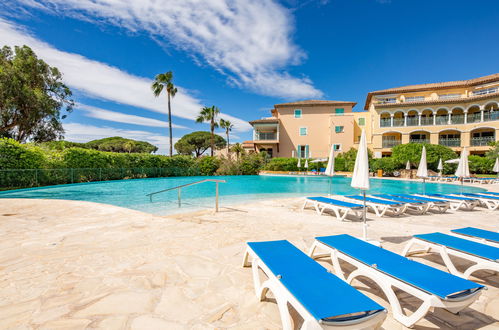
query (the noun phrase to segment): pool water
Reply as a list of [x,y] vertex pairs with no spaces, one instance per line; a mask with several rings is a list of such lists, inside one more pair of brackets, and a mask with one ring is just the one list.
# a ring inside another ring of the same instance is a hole
[[[289,197],[325,195],[329,193],[342,195],[359,193],[359,191],[350,187],[351,178],[341,177],[303,176],[227,176],[205,177],[172,177],[109,181],[41,187],[0,192],[0,198],[30,198],[76,200],[104,203],[160,215],[163,215],[200,209],[213,208],[215,203],[215,183],[209,182],[182,188],[182,206],[178,207],[177,196],[177,189],[153,196],[152,202],[145,194],[209,178],[226,180],[226,183],[219,183],[220,206],[226,206],[259,200]],[[367,193],[423,193],[423,184],[420,182],[379,179],[371,179],[371,188]],[[454,185],[427,182],[425,186],[428,193],[445,193],[460,192],[461,187]],[[463,186],[464,192],[477,192],[485,189]]]

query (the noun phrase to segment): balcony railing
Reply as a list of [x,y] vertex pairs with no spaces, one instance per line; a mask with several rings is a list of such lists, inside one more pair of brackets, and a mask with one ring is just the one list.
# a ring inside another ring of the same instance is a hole
[[486,137],[472,137],[471,140],[471,146],[488,146],[490,143],[495,141],[495,138],[492,136],[488,136]]
[[451,115],[451,124],[464,124],[464,115]]
[[404,126],[404,118],[394,118],[393,121],[393,126],[396,127]]
[[259,133],[256,133],[255,137],[257,141],[266,140],[277,140],[277,133],[273,133],[269,132],[270,133],[261,132],[257,132]]
[[488,111],[484,112],[484,121],[492,121],[499,120],[499,111],[493,111],[489,112]]
[[382,143],[382,147],[385,148],[391,148],[397,145],[401,144],[401,140],[396,140],[391,139],[387,140],[383,140]]
[[436,116],[436,117],[435,121],[436,125],[447,125],[448,123],[448,115],[444,115],[446,116]]
[[407,126],[418,126],[418,121],[419,121],[418,117],[407,117]]
[[409,142],[412,143],[422,143],[420,144],[425,143],[427,144],[431,141],[428,139],[415,139],[411,138]]
[[421,125],[433,125],[433,117],[421,117]]
[[480,122],[481,120],[481,114],[480,112],[476,112],[478,113],[468,114],[467,119],[467,123],[473,123]]
[[391,119],[389,118],[381,118],[380,121],[380,127],[390,127],[391,125]]
[[439,144],[444,146],[451,147],[457,147],[461,146],[461,139],[459,138],[440,138],[439,140]]

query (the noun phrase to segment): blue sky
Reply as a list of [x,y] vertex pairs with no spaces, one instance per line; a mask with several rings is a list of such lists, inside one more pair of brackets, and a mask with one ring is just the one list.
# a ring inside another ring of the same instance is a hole
[[167,151],[166,97],[153,98],[149,86],[155,74],[170,70],[174,71],[174,81],[180,90],[173,102],[174,137],[178,138],[194,130],[207,130],[207,125],[194,123],[193,119],[201,107],[215,105],[222,109],[221,117],[231,120],[235,125],[231,141],[251,140],[251,128],[247,121],[270,115],[269,111],[275,103],[306,99],[325,99],[354,101],[359,103],[355,109],[360,111],[369,91],[410,84],[466,79],[499,72],[499,25],[497,21],[499,2],[492,0],[465,1],[349,0],[274,1],[270,0],[163,0],[12,0],[0,4],[0,43],[11,45],[28,44],[48,63],[61,69],[78,105],[64,122],[67,140],[82,141],[117,135],[148,141],[159,146],[162,153]]

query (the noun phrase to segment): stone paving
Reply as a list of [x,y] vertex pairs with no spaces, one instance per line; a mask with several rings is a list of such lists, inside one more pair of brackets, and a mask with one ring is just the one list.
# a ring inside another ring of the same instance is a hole
[[[362,224],[355,221],[340,222],[328,215],[319,216],[311,210],[300,211],[301,199],[291,198],[223,208],[218,214],[208,211],[161,217],[113,206],[77,201],[0,199],[0,329],[226,329],[279,329],[281,325],[277,306],[271,301],[259,302],[254,294],[250,268],[240,267],[246,241],[287,239],[306,252],[314,236],[341,233],[361,236]],[[412,234],[439,231],[471,225],[491,230],[499,230],[499,211],[490,212],[481,209],[477,211],[391,218],[378,218],[369,213],[369,237],[381,240],[385,248],[400,253]],[[477,301],[457,316],[439,308],[416,324],[415,329],[499,329],[499,274],[482,271],[471,279],[489,287]],[[375,287],[368,287],[369,282],[359,281],[353,284],[386,307],[386,301]],[[431,254],[416,259],[443,270],[441,259]],[[388,314],[383,329],[404,329]],[[418,302],[401,292],[405,308],[412,311]]]

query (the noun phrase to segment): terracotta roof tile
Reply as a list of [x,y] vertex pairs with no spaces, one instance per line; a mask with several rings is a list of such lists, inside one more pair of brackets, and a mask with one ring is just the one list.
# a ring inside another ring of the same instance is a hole
[[301,100],[303,101],[298,101],[286,103],[276,104],[275,107],[284,106],[293,106],[308,105],[312,106],[327,105],[352,105],[352,107],[356,105],[357,104],[356,102],[346,101],[342,101],[322,100]]

